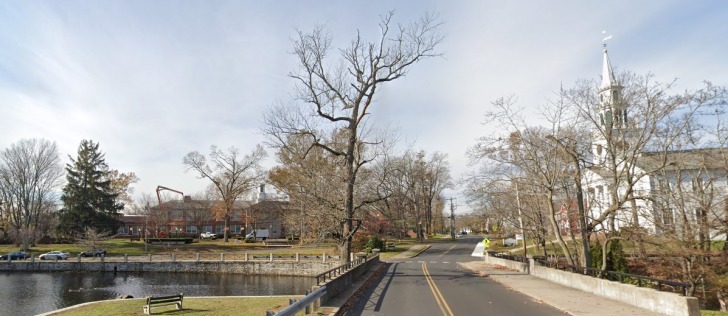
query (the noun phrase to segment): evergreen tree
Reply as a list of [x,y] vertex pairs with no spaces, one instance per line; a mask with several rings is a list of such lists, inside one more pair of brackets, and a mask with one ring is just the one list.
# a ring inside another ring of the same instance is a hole
[[117,195],[111,187],[111,183],[105,170],[109,170],[104,158],[104,154],[100,152],[98,143],[88,140],[83,140],[79,146],[76,160],[69,156],[71,163],[66,165],[67,177],[67,184],[63,190],[62,200],[64,207],[61,211],[59,229],[61,233],[71,235],[83,235],[88,227],[100,232],[116,233],[120,223],[117,219],[120,215],[119,211],[123,209],[124,204],[117,201]]

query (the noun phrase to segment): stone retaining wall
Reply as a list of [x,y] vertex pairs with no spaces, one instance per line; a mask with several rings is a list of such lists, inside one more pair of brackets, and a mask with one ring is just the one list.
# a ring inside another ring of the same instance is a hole
[[25,271],[34,272],[67,271],[114,272],[168,272],[191,273],[228,273],[254,275],[313,276],[341,264],[337,261],[330,261],[326,262],[314,261],[234,261],[217,262],[211,261],[145,262],[94,262],[44,261],[42,262],[0,262],[0,271]]

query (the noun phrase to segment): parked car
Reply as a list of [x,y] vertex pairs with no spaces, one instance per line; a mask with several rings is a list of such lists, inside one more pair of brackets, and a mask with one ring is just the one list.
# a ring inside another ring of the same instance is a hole
[[22,251],[17,251],[19,252],[13,252],[0,256],[0,260],[8,260],[8,258],[11,260],[23,260],[28,259],[32,256],[26,252]]
[[201,239],[216,239],[217,237],[217,235],[210,232],[203,232],[200,236]]
[[252,232],[251,232],[244,237],[247,239],[251,238],[255,238],[258,240],[264,240],[268,239],[270,235],[268,229],[259,229]]
[[68,259],[71,255],[67,252],[59,251],[50,251],[50,252],[42,254],[38,257],[41,260],[64,260]]
[[106,255],[106,251],[102,249],[93,249],[82,252],[80,255],[83,257],[99,257],[104,256]]
[[503,240],[503,245],[507,247],[512,247],[518,245],[518,243],[516,239],[514,238],[507,238]]

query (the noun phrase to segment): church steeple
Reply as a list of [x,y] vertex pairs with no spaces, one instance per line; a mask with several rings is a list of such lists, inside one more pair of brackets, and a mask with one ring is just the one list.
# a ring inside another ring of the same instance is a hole
[[622,101],[622,93],[623,87],[616,79],[609,57],[606,42],[611,36],[604,38],[603,60],[602,81],[599,90],[599,113],[601,120],[601,124],[607,129],[615,128],[620,129],[627,127],[627,110],[625,105]]
[[617,144],[626,144],[629,132],[627,105],[622,96],[623,87],[617,79],[614,72],[608,53],[606,42],[612,36],[604,37],[602,76],[601,83],[598,88],[598,93],[599,101],[595,108],[599,117],[601,128],[594,131],[593,163],[598,164],[606,163],[605,157],[607,148],[613,148]]
[[600,87],[602,90],[610,88],[612,86],[617,84],[617,82],[613,72],[613,69],[609,58],[607,49],[604,43],[603,58],[602,83]]

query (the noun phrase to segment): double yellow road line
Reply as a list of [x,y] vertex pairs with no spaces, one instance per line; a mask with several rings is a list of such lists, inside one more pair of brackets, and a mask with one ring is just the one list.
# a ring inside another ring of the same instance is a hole
[[452,311],[437,287],[428,270],[425,261],[422,264],[422,269],[426,280],[429,286],[432,291],[438,305],[441,311],[444,316],[454,316]]

